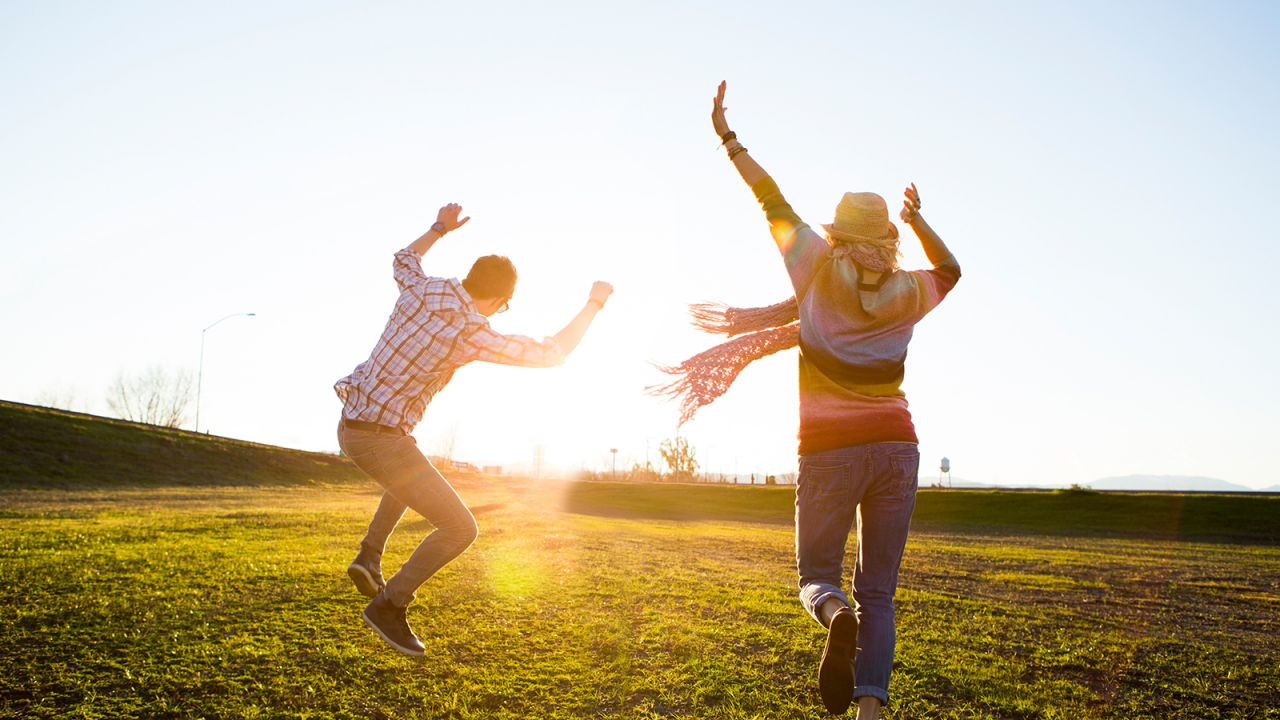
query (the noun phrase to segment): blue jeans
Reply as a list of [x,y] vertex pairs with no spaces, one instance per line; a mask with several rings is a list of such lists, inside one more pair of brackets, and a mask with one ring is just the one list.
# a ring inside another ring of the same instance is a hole
[[430,522],[435,528],[419,545],[397,573],[387,580],[384,593],[394,605],[406,606],[415,598],[416,590],[429,578],[469,547],[477,537],[478,529],[473,515],[451,486],[419,450],[413,437],[380,434],[339,425],[339,445],[352,462],[378,482],[385,490],[362,544],[380,559],[388,538],[407,509],[411,508]]
[[[886,442],[868,444],[800,456],[796,506],[796,546],[801,600],[808,612],[821,623],[821,606],[830,597],[854,608],[859,622],[854,697],[873,696],[886,704],[896,639],[893,599],[918,483],[919,453],[915,444]],[[852,581],[853,604],[841,589],[845,548],[857,511],[857,559]]]

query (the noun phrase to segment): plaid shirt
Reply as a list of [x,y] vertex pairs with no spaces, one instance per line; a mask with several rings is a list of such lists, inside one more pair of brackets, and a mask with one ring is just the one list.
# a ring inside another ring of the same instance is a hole
[[334,389],[344,404],[343,417],[400,428],[408,434],[421,419],[429,400],[447,384],[458,367],[476,360],[517,366],[546,367],[562,364],[564,357],[558,345],[550,338],[540,341],[528,337],[503,335],[493,330],[458,279],[428,277],[422,272],[420,255],[407,248],[396,253],[392,269],[401,293],[385,328],[369,359],[357,366],[353,372],[336,383]]

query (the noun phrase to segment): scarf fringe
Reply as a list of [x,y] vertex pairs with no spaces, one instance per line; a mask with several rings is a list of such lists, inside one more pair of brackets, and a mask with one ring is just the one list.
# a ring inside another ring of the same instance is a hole
[[[691,323],[701,330],[734,338],[689,358],[676,366],[656,366],[660,371],[676,377],[671,382],[647,387],[645,391],[650,395],[679,400],[681,413],[677,428],[689,421],[699,409],[723,395],[745,367],[757,359],[797,346],[799,342],[799,310],[797,300],[793,296],[769,306],[753,308],[738,308],[719,303],[698,303],[690,306]],[[877,243],[832,241],[831,256],[837,260],[850,260],[861,267],[877,272],[893,272],[897,269],[898,241],[896,237]]]
[[[756,360],[796,346],[799,342],[799,325],[797,321],[786,325],[758,331],[727,341],[691,357],[676,366],[656,366],[663,372],[677,377],[672,382],[646,387],[646,394],[679,400],[681,413],[677,428],[689,421],[699,409],[723,395],[745,367]],[[723,324],[730,329],[733,325],[732,320],[726,320]],[[757,308],[752,311],[769,310],[779,306]],[[715,307],[705,305],[693,307]]]
[[691,305],[690,310],[693,325],[704,331],[716,334],[724,334],[731,337],[738,335],[780,327],[796,321],[799,316],[798,304],[794,296],[783,301],[765,307],[749,308],[737,308],[718,303],[703,303]]

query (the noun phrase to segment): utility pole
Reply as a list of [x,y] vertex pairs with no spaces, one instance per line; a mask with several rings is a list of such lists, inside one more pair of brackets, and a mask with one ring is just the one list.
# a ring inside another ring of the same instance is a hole
[[256,313],[250,312],[245,313],[234,313],[226,316],[216,321],[203,329],[201,335],[201,342],[200,357],[198,371],[197,394],[197,403],[195,425],[195,431],[200,433],[200,415],[202,392],[202,385],[203,365],[206,333],[213,327],[226,320],[235,317],[255,317]]

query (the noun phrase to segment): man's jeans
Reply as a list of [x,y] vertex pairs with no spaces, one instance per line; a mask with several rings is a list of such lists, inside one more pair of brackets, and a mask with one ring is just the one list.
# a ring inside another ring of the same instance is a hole
[[[801,601],[813,617],[821,622],[820,607],[832,596],[855,608],[859,623],[854,697],[873,696],[886,704],[895,645],[893,598],[918,484],[919,453],[916,445],[908,443],[874,443],[801,456],[796,501],[796,547]],[[852,586],[853,604],[841,589],[845,548],[857,509],[858,530],[857,557]]]
[[426,519],[436,528],[420,544],[396,574],[387,580],[384,592],[391,602],[404,607],[414,599],[416,589],[441,568],[468,548],[477,536],[478,530],[474,517],[455,491],[419,450],[414,437],[384,434],[351,428],[340,423],[338,434],[339,445],[348,458],[381,485],[385,490],[362,544],[380,558],[389,536],[408,506]]

